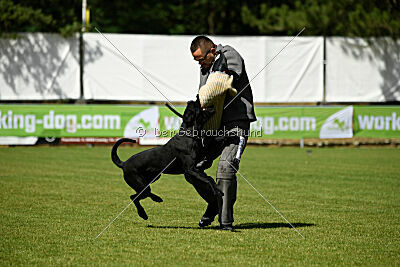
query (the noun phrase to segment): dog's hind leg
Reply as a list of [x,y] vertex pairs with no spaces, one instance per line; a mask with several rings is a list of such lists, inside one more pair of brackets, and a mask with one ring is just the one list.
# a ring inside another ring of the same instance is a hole
[[149,196],[153,201],[158,202],[163,202],[163,199],[160,197],[152,193],[150,193]]
[[140,196],[137,195],[139,194],[135,194],[130,196],[131,199],[135,205],[137,209],[138,215],[145,220],[149,219],[148,218],[148,215],[146,213],[144,209],[141,205],[139,201],[140,201]]
[[162,198],[152,193],[149,185],[145,184],[147,180],[143,177],[135,172],[130,171],[132,172],[128,172],[124,173],[124,178],[127,184],[133,189],[137,192],[137,194],[131,195],[131,199],[134,203],[137,209],[138,215],[145,220],[149,219],[143,207],[140,203],[140,200],[150,197],[153,201],[158,202],[163,202]]
[[138,215],[145,220],[149,219],[144,209],[141,205],[139,201],[149,196],[150,191],[150,187],[146,188],[145,179],[134,171],[128,170],[130,171],[124,171],[124,177],[125,181],[132,189],[136,191],[136,194],[130,196],[131,199],[135,205],[137,209]]

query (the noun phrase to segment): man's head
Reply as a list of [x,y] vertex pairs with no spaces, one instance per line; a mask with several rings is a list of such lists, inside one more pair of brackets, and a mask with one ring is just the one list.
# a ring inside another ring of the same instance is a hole
[[213,42],[212,40],[205,36],[196,36],[198,37],[194,38],[191,44],[190,49],[192,54],[195,61],[199,62],[200,65],[205,68],[209,68],[211,67],[216,55],[216,46]]

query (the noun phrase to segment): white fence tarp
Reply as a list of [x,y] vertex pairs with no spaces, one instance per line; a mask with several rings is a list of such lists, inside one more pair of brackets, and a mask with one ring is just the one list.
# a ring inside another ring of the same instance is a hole
[[[198,91],[199,75],[199,67],[190,54],[189,47],[194,36],[182,36],[110,34],[104,34],[151,82],[147,81],[101,34],[89,33],[83,35],[85,40],[84,67],[84,99],[110,100],[165,101],[165,97],[172,101],[186,101],[194,98]],[[233,46],[244,58],[253,91],[254,101],[260,103],[323,102],[323,37],[297,37],[273,60],[274,56],[293,38],[289,37],[235,37],[213,36],[214,43]],[[80,95],[79,68],[79,43],[78,36],[66,39],[56,34],[30,33],[21,35],[19,39],[0,39],[0,100],[35,100],[78,99]],[[326,39],[326,51],[327,63],[325,75],[326,91],[325,102],[377,102],[400,101],[400,40],[396,43],[389,38],[376,38],[369,41],[359,38],[330,37]],[[269,66],[262,70],[269,61]]]
[[371,39],[368,43],[365,39],[357,38],[332,37],[326,39],[326,55],[327,59],[326,78],[326,102],[377,102],[400,101],[400,40],[396,44],[391,38],[379,38]]
[[[102,35],[93,33],[84,34],[85,49],[84,62],[84,94],[86,99],[115,100],[160,101],[165,101],[164,96],[171,101],[187,101],[195,97],[198,86],[198,70],[189,52],[191,37],[123,34],[106,34]],[[137,68],[154,84],[154,86],[141,75]],[[122,56],[118,51],[122,52]]]
[[[323,93],[323,37],[296,37],[285,49],[280,52],[280,50],[294,38],[290,37],[229,37],[219,38],[215,37],[216,43],[228,44],[236,48],[245,60],[246,67],[248,74],[250,80],[254,79],[251,83],[254,98],[254,102],[317,102],[322,101]],[[266,68],[262,70],[266,65],[270,62]]]
[[[84,94],[86,99],[157,101],[165,101],[164,95],[171,101],[187,101],[194,98],[198,91],[199,75],[199,66],[193,59],[189,50],[190,44],[194,36],[131,35],[119,34],[104,34],[105,38],[101,34],[90,33],[84,35],[85,49],[84,82]],[[254,98],[254,102],[313,102],[322,101],[323,71],[323,37],[298,37],[277,56],[251,83]],[[231,45],[241,54],[244,59],[250,80],[293,38],[289,37],[223,37],[216,36],[211,37],[216,44]],[[154,85],[147,81],[136,68],[140,70]],[[123,57],[113,45],[117,47],[124,55]]]
[[80,97],[79,66],[79,41],[77,37],[65,39],[56,34],[33,33],[29,34],[19,34],[18,39],[0,39],[0,100],[42,100],[65,99],[76,99]]

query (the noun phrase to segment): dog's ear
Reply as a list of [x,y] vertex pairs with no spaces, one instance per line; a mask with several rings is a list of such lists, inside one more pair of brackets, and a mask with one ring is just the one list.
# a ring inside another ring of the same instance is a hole
[[195,105],[196,111],[197,112],[199,113],[202,109],[201,102],[200,104],[199,94],[197,94],[196,97]]

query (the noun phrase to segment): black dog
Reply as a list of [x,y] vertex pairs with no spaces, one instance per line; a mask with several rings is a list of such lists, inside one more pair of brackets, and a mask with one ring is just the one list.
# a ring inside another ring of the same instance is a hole
[[221,202],[223,195],[212,178],[196,168],[196,164],[204,157],[204,151],[201,138],[196,134],[199,134],[203,125],[211,116],[215,112],[213,108],[203,110],[198,99],[195,101],[189,101],[183,115],[183,121],[181,125],[180,132],[172,138],[163,146],[150,149],[131,156],[127,161],[123,162],[118,158],[117,151],[118,146],[124,142],[135,142],[134,140],[126,138],[122,138],[115,143],[112,149],[111,156],[112,160],[117,166],[123,170],[125,182],[137,192],[131,198],[137,208],[139,216],[146,220],[149,218],[139,201],[148,197],[157,202],[163,202],[160,197],[152,193],[149,184],[157,180],[160,176],[161,171],[168,166],[162,173],[169,174],[184,174],[187,181],[192,184],[203,199],[210,203]]

